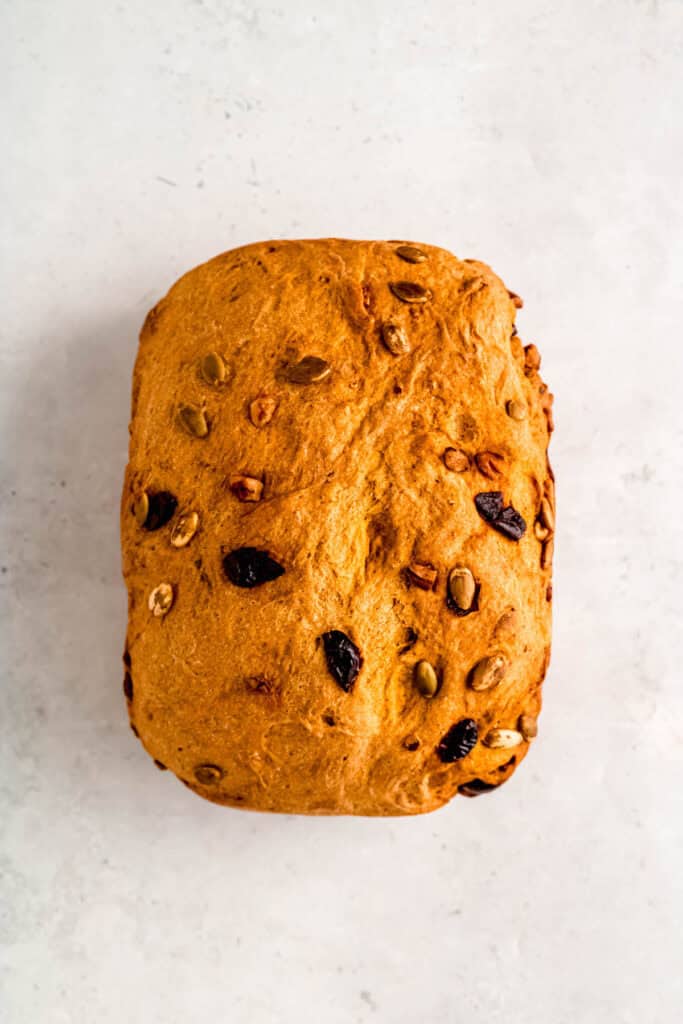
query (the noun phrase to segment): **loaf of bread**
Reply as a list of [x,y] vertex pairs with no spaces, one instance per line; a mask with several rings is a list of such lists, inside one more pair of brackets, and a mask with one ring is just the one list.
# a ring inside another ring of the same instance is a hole
[[220,255],[182,277],[146,317],[134,375],[129,461],[122,499],[123,568],[130,598],[124,686],[132,728],[159,768],[167,768],[199,795],[221,804],[267,811],[315,814],[403,815],[432,811],[459,793],[470,797],[496,788],[512,774],[533,741],[550,650],[554,484],[547,458],[552,398],[539,376],[540,353],[517,336],[515,316],[522,303],[486,265],[422,243],[327,240],[261,242]]

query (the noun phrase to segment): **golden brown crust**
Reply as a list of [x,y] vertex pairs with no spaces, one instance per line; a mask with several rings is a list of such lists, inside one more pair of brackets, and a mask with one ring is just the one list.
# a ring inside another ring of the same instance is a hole
[[[129,593],[126,690],[131,721],[150,755],[203,797],[229,805],[297,813],[388,815],[431,811],[462,790],[469,796],[504,781],[527,752],[550,648],[550,529],[536,517],[554,506],[554,488],[546,456],[552,399],[537,373],[541,358],[533,345],[525,350],[512,328],[518,301],[486,265],[422,243],[401,258],[399,243],[326,240],[261,242],[219,256],[182,277],[145,320],[134,377],[130,453],[122,500],[123,567]],[[223,558],[240,548],[256,548],[284,571],[251,590],[229,581]],[[363,663],[347,692],[330,671],[322,635],[335,630],[347,634]],[[495,491],[527,521],[521,540],[510,539],[518,524],[491,523],[475,504],[475,495]],[[489,689],[473,689],[473,667],[500,654],[506,669]],[[465,718],[476,724],[478,743],[459,760],[443,762],[463,739],[448,732]],[[455,567],[471,570],[450,588],[469,608],[463,611],[449,594],[448,576]],[[439,690],[427,697],[415,679],[434,681],[420,660],[434,667]],[[511,747],[522,715],[526,729]]]

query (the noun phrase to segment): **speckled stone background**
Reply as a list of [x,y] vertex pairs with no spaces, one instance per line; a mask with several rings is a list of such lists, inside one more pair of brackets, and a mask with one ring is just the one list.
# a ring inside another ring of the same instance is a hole
[[[6,1024],[184,1024],[188,1021],[229,1021],[233,1024],[485,1022],[491,1024],[671,1024],[680,1019],[683,900],[683,660],[681,619],[683,419],[681,118],[683,6],[678,0],[358,2],[121,2],[7,0],[0,4],[0,81],[5,113],[0,178],[2,197],[0,658],[2,682],[0,1014]],[[311,820],[228,811],[202,802],[151,764],[126,725],[120,662],[127,602],[119,572],[118,499],[126,450],[130,376],[139,325],[148,309],[183,270],[217,252],[257,238],[331,235],[419,238],[489,262],[527,302],[518,320],[523,341],[537,343],[556,399],[555,463],[560,517],[556,554],[555,648],[536,748],[508,786],[478,801],[459,800],[430,817],[399,820]]]

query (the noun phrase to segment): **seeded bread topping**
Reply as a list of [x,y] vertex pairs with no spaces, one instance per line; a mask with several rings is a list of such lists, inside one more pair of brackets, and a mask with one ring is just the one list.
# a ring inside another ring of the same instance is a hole
[[555,494],[546,452],[552,424],[552,396],[539,376],[540,356],[535,344],[523,346],[513,320],[522,303],[487,266],[420,243],[326,240],[258,243],[221,255],[185,275],[149,314],[142,331],[134,377],[130,451],[122,502],[123,567],[129,594],[129,625],[124,660],[124,693],[133,730],[154,760],[199,794],[219,804],[290,813],[396,815],[432,811],[457,794],[473,797],[494,790],[515,771],[536,736],[542,684],[549,662]]

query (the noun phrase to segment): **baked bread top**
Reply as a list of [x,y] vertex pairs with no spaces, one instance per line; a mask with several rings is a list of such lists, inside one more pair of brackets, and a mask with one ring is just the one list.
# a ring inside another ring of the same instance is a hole
[[540,707],[540,688],[549,660],[554,486],[547,458],[552,399],[538,374],[540,358],[534,345],[523,347],[513,323],[521,302],[486,265],[421,243],[324,240],[259,242],[221,255],[183,276],[145,319],[134,376],[130,452],[122,500],[123,567],[129,594],[125,689],[132,725],[153,758],[204,797],[228,805],[297,813],[409,814],[433,810],[460,791],[470,796],[501,784],[526,754]]

